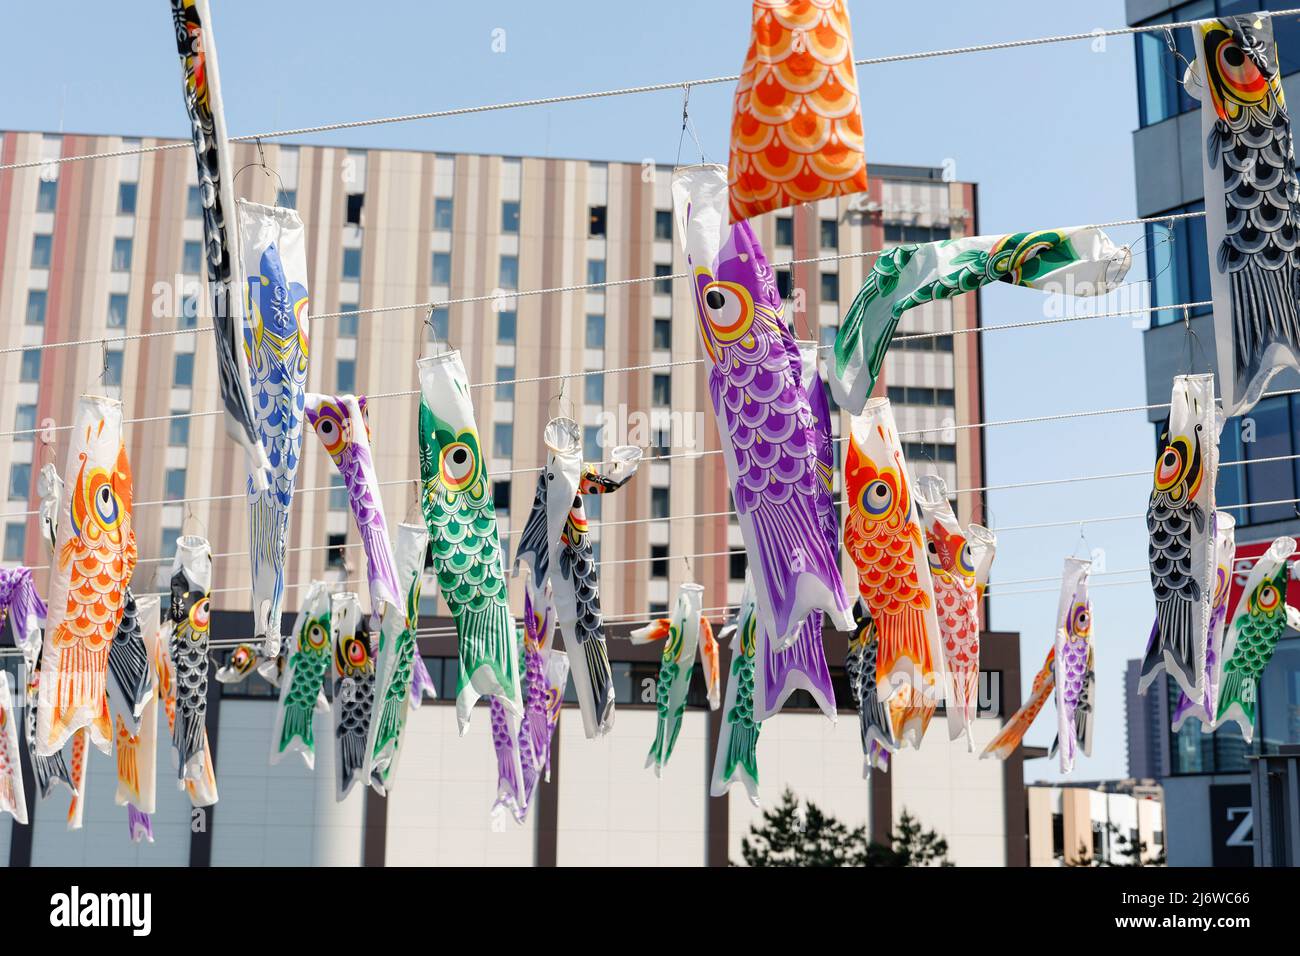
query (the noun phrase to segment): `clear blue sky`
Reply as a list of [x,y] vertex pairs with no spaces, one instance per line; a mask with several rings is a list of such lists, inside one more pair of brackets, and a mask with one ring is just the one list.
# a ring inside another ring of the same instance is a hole
[[[536,3],[373,2],[213,0],[228,122],[232,134],[734,73],[741,65],[748,37],[748,0]],[[859,72],[869,161],[935,165],[955,160],[957,177],[979,183],[981,229],[994,232],[1123,219],[1134,215],[1131,132],[1136,125],[1133,40],[1126,37],[1107,40],[1102,51],[1079,42],[864,68]],[[163,0],[113,4],[75,1],[10,6],[0,40],[0,128],[187,136],[169,13]],[[674,92],[359,130],[311,138],[307,142],[672,163],[677,151],[681,95]],[[1144,403],[1141,334],[1124,318],[985,336],[986,417],[992,420]],[[952,0],[914,0],[891,4],[850,1],[858,57],[1124,26],[1122,0],[1075,4],[1004,0],[995,7]],[[1140,413],[987,430],[988,478],[991,483],[1146,469],[1154,456],[1152,429]],[[1154,610],[1147,587],[1100,587],[1094,592],[1099,688],[1094,758],[1081,760],[1075,776],[1086,779],[1125,774],[1122,665],[1142,652]],[[1144,511],[1149,479],[1139,478],[992,493],[991,510],[996,526]],[[1079,542],[1078,528],[1007,532],[1000,541],[993,582],[1059,575],[1062,560]],[[991,626],[1021,632],[1026,689],[1052,638],[1056,593],[994,597]],[[692,115],[710,158],[725,159],[731,87],[719,84],[692,92]],[[1086,536],[1112,569],[1145,565],[1145,529],[1140,521],[1090,526]],[[984,294],[984,321],[997,324],[1043,317],[1046,297],[1026,290],[995,288]],[[1027,739],[1050,744],[1056,722],[1050,704]],[[1027,779],[1052,778],[1054,762],[1028,763]],[[492,53],[493,30],[504,29],[506,52]],[[1133,242],[1139,229],[1114,230],[1118,241]]]

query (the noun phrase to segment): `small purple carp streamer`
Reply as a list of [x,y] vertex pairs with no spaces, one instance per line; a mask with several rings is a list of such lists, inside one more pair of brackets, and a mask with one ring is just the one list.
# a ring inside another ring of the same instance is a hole
[[250,475],[248,485],[249,530],[254,622],[254,631],[268,657],[279,654],[284,586],[284,568],[295,479],[300,464],[309,348],[309,313],[304,228],[296,210],[239,201],[238,210],[247,313],[243,336],[244,353],[251,378],[251,394],[257,434],[270,463],[265,489]]
[[330,616],[333,642],[334,665],[332,691],[332,705],[338,787],[336,798],[341,803],[355,784],[365,782],[368,762],[366,747],[375,701],[375,668],[367,635],[359,629],[361,610],[358,595],[352,592],[339,592],[332,595]]
[[247,361],[243,348],[245,314],[235,249],[238,238],[234,233],[236,212],[232,166],[220,86],[216,46],[208,0],[170,0],[174,31],[183,74],[183,93],[191,128],[203,214],[208,288],[211,297],[221,399],[227,435],[244,450],[255,491],[266,489],[270,464],[258,434]]
[[385,605],[404,608],[397,579],[382,498],[372,458],[365,398],[351,395],[331,396],[309,393],[306,397],[306,416],[343,479],[366,556],[372,619],[378,619]]
[[1057,747],[1061,773],[1072,773],[1078,753],[1090,756],[1091,752],[1095,697],[1095,668],[1093,652],[1092,611],[1088,590],[1091,561],[1070,557],[1065,562],[1058,611],[1054,649],[1055,693],[1058,721]]
[[530,756],[536,762],[537,772],[549,778],[551,744],[567,680],[569,666],[566,653],[554,648],[555,614],[548,587],[535,595],[530,577],[524,599],[524,651],[526,687],[524,731],[528,734]]
[[521,762],[521,748],[528,747],[531,760],[531,747],[526,735],[520,732],[520,721],[511,714],[497,697],[490,699],[491,729],[498,770],[497,794],[492,809],[494,815],[502,812],[509,813],[517,822],[522,823],[526,817],[528,800],[524,783],[524,774]]
[[155,841],[152,826],[151,815],[142,811],[133,805],[128,804],[128,831],[131,842],[136,843],[147,842],[151,844]]
[[755,584],[760,627],[779,648],[795,641],[806,618],[815,610],[825,610],[838,630],[851,629],[850,603],[839,571],[839,555],[823,531],[816,430],[802,378],[799,350],[784,320],[774,275],[748,222],[727,225],[727,173],[722,166],[692,166],[675,171],[672,184],[675,211],[689,269],[694,279],[694,298],[701,342],[709,368],[709,388],[739,522]]
[[1182,692],[1171,721],[1175,734],[1189,717],[1199,719],[1202,733],[1211,733],[1215,727],[1221,674],[1229,598],[1235,563],[1235,517],[1228,511],[1216,511],[1213,516],[1216,574],[1206,651],[1206,690],[1200,698],[1192,699]]
[[437,691],[434,683],[421,656],[417,654],[413,660],[412,676],[409,691],[409,701],[411,709],[418,709],[426,696],[432,700],[437,700]]

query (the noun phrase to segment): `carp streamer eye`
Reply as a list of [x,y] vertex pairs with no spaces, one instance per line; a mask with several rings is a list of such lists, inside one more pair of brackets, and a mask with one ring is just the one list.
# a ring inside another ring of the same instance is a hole
[[869,516],[875,518],[880,518],[890,511],[894,502],[894,492],[888,483],[881,479],[877,479],[866,486],[861,496],[861,503],[863,511]]

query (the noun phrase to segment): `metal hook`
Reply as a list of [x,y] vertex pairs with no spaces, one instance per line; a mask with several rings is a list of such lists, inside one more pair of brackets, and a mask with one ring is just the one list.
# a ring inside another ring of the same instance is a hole
[[682,122],[677,155],[674,166],[679,166],[682,147],[686,133],[690,132],[700,154],[701,162],[707,161],[703,147],[689,117],[689,97],[692,85],[688,82],[683,84]]
[[427,339],[436,347],[433,354],[435,358],[443,353],[443,341],[439,338],[433,319],[435,308],[434,304],[429,304],[423,321],[427,331]]

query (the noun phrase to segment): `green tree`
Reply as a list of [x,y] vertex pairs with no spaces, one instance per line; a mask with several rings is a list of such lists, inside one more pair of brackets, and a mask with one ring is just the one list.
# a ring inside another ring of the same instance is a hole
[[1082,843],[1074,857],[1066,861],[1066,865],[1072,867],[1125,867],[1129,868],[1167,865],[1165,852],[1162,847],[1157,853],[1150,854],[1146,843],[1138,838],[1132,838],[1122,833],[1116,824],[1108,822],[1104,825],[1111,838],[1111,847],[1109,857],[1105,859],[1094,856],[1090,847]]
[[947,856],[947,841],[932,831],[923,829],[920,823],[904,809],[891,838],[891,845],[887,846],[870,841],[865,827],[850,828],[808,800],[802,806],[794,793],[786,788],[777,807],[764,811],[762,823],[751,826],[749,835],[742,839],[742,856],[747,866],[756,867],[850,867],[950,866]]

